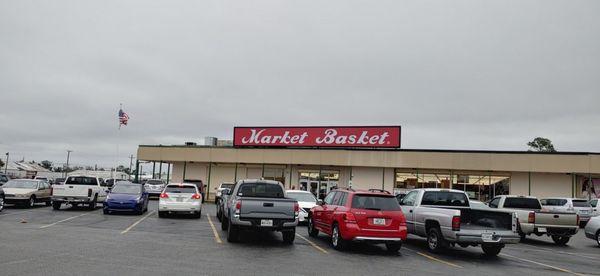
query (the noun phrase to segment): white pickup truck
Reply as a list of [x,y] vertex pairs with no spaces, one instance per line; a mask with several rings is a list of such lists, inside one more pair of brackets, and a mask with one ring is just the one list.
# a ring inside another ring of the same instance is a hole
[[493,209],[505,210],[514,212],[518,215],[519,223],[519,228],[518,230],[522,240],[528,235],[534,234],[538,236],[546,235],[550,236],[555,243],[559,245],[563,245],[567,244],[571,236],[575,235],[579,228],[579,215],[573,212],[560,212],[543,209],[541,203],[536,197],[528,196],[502,195],[494,198],[487,204]]
[[62,204],[70,204],[73,206],[78,206],[79,204],[88,205],[91,210],[96,208],[97,203],[102,202],[107,198],[107,188],[100,179],[96,177],[80,176],[69,176],[63,185],[54,185],[52,193],[52,205],[54,210],[59,210]]
[[406,221],[408,233],[428,238],[427,243],[430,251],[437,252],[444,250],[450,245],[458,245],[463,247],[480,245],[487,256],[497,256],[505,245],[519,243],[519,236],[517,232],[517,219],[515,213],[508,211],[495,210],[488,208],[481,208],[471,207],[467,194],[463,191],[444,189],[415,189],[407,194],[400,203]]

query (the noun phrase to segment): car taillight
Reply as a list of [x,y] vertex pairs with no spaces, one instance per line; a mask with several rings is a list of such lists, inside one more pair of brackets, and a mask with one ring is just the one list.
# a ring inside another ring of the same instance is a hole
[[242,203],[239,199],[237,202],[236,200],[235,209],[235,213],[239,215],[241,210]]
[[356,223],[356,219],[353,213],[344,213],[342,216],[342,220],[343,218],[344,222],[349,223]]
[[299,204],[300,203],[296,202],[294,204],[294,211],[296,218],[299,214],[300,208],[299,205]]
[[454,216],[452,219],[452,230],[454,231],[458,231],[460,230],[461,218],[460,216]]
[[88,197],[91,197],[92,195],[92,189],[90,189],[92,188],[88,189]]
[[201,195],[199,194],[193,194],[191,198],[194,199],[201,199]]
[[169,196],[165,193],[161,193],[160,196],[160,198],[169,198]]
[[534,224],[535,222],[535,214],[534,212],[530,212],[528,216],[528,223]]

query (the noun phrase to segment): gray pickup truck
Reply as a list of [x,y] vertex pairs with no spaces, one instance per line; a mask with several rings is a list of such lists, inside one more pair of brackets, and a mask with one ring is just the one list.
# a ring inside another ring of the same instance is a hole
[[288,244],[293,244],[295,237],[295,229],[298,223],[299,205],[297,201],[286,197],[285,191],[283,186],[280,182],[265,180],[243,180],[236,183],[233,189],[228,190],[227,200],[224,204],[221,221],[221,228],[228,231],[227,236],[228,242],[236,242],[239,240],[240,230],[281,231],[284,242]]
[[458,245],[462,247],[481,245],[482,249],[487,256],[497,256],[505,244],[519,243],[520,238],[517,231],[517,219],[514,212],[479,208],[471,208],[467,194],[463,191],[443,189],[415,189],[407,194],[400,203],[406,221],[408,233],[428,238],[427,243],[430,251],[437,252],[444,250],[450,245]]
[[575,235],[579,228],[579,216],[573,212],[555,212],[543,209],[541,203],[536,197],[528,196],[502,195],[494,198],[489,202],[489,206],[494,209],[503,210],[514,212],[518,215],[519,223],[518,231],[522,240],[528,235],[534,234],[538,236],[547,235],[551,237],[556,244],[561,245],[567,244],[571,236]]

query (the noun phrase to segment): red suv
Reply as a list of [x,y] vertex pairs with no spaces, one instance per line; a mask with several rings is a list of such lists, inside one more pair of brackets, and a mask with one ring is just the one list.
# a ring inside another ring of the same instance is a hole
[[398,252],[407,236],[406,221],[396,198],[387,191],[374,189],[366,191],[347,189],[338,189],[330,192],[323,201],[311,209],[308,219],[308,232],[311,237],[316,237],[320,231],[330,236],[333,247],[338,250],[342,250],[352,241],[375,243],[385,243],[389,252]]

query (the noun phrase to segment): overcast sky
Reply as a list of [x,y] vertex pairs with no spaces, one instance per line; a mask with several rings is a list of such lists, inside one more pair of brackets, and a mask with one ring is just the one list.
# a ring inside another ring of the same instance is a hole
[[[537,136],[549,137],[560,151],[600,151],[600,1],[506,1],[348,1],[290,1],[284,0],[262,1],[46,1],[2,0],[0,4],[0,152],[11,152],[11,159],[64,161],[67,149],[73,150],[72,163],[107,166],[113,164],[119,143],[119,162],[126,165],[139,144],[180,144],[186,141],[202,142],[204,135],[231,138],[234,125],[403,125],[402,144],[403,148],[452,149],[526,150],[526,142]],[[129,126],[117,131],[119,102],[131,118]]]

